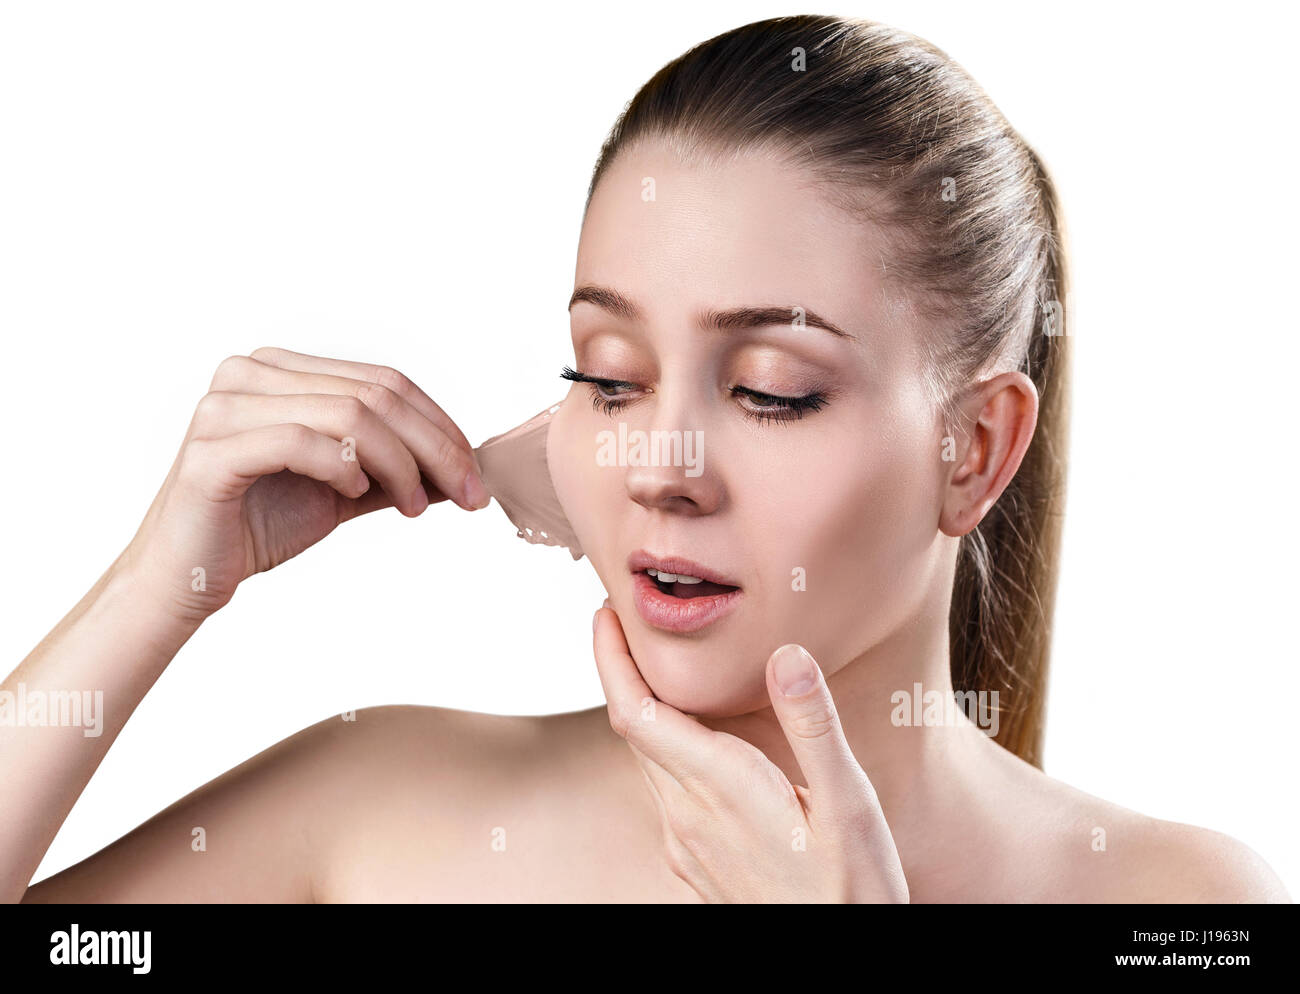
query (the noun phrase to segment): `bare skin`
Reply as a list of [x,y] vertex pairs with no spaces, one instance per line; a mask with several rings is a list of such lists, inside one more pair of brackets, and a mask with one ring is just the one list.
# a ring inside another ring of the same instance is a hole
[[[956,540],[977,524],[1014,475],[1034,430],[1037,397],[1026,377],[1004,372],[972,387],[957,460],[940,463],[915,383],[915,325],[868,280],[875,245],[771,160],[731,162],[723,173],[697,169],[655,149],[608,172],[585,220],[575,285],[610,284],[642,305],[640,320],[615,319],[586,301],[572,311],[579,368],[634,386],[628,421],[707,423],[713,454],[699,477],[671,468],[602,470],[582,452],[607,418],[582,398],[555,416],[552,472],[566,507],[581,504],[582,544],[611,597],[597,618],[594,652],[611,707],[543,717],[507,717],[398,705],[322,720],[222,775],[83,862],[29,887],[42,856],[123,724],[180,648],[251,573],[275,567],[355,516],[393,506],[410,517],[449,497],[466,511],[484,504],[469,443],[440,408],[404,376],[383,368],[268,349],[223,363],[196,414],[175,465],[130,547],[2,686],[104,689],[106,726],[96,739],[75,728],[0,728],[0,781],[15,798],[0,817],[0,899],[11,901],[625,901],[780,900],[802,864],[788,854],[726,851],[734,833],[699,840],[702,859],[741,856],[743,887],[719,894],[701,886],[675,859],[669,824],[643,763],[649,728],[625,721],[642,677],[667,713],[692,722],[675,758],[697,760],[706,744],[744,744],[765,787],[812,789],[815,806],[843,803],[883,815],[887,826],[849,869],[864,889],[825,888],[816,873],[801,882],[810,898],[929,902],[1284,901],[1290,898],[1262,859],[1239,841],[1206,829],[1149,818],[1070,788],[1010,754],[966,719],[944,727],[896,728],[880,704],[914,679],[949,692],[946,629]],[[713,556],[739,579],[746,600],[734,617],[684,639],[637,616],[626,562],[629,549],[654,545],[656,552]],[[839,743],[870,786],[829,797],[796,754],[761,660],[788,641],[811,648],[838,718],[809,734]],[[804,301],[851,334],[843,339],[808,327],[789,340],[779,327],[742,341],[691,328],[696,305]],[[754,426],[739,406],[826,378],[833,400],[797,426]],[[788,577],[791,562],[806,565],[818,586],[797,604],[762,577]],[[636,194],[642,176],[656,176],[662,198],[650,213]],[[871,445],[852,443],[865,423],[890,425]],[[754,393],[741,398],[714,388],[740,376]],[[905,889],[888,887],[890,859],[901,863]],[[206,852],[190,848],[195,826],[206,829]]]
[[[611,731],[604,707],[546,718],[490,716],[432,708],[397,706],[360,711],[354,724],[334,716],[291,737],[196,791],[96,855],[29,888],[25,902],[242,901],[512,901],[697,903],[700,899],[666,864],[657,814],[625,743]],[[1073,790],[988,742],[988,773],[1003,777],[1007,789],[982,801],[969,795],[912,808],[883,796],[914,902],[1189,902],[1286,901],[1287,895],[1263,861],[1244,845],[1220,833],[1146,817]],[[1086,843],[1094,823],[1108,826],[1108,851],[1092,853]],[[214,844],[202,855],[190,850],[190,830],[203,824]],[[493,850],[493,829],[505,828],[506,851]]]

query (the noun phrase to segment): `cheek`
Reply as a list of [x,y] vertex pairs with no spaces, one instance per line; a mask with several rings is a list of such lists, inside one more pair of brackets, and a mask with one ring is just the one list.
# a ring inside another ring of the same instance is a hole
[[[930,437],[921,429],[870,436],[832,429],[789,445],[778,462],[750,466],[753,486],[746,531],[760,536],[763,562],[762,625],[771,648],[788,640],[804,644],[828,673],[841,668],[904,621],[928,583],[938,520],[940,475],[930,454]],[[848,424],[880,424],[879,420],[853,418]]]
[[584,552],[602,580],[607,581],[605,556],[611,547],[610,537],[601,530],[611,528],[616,520],[615,493],[611,488],[616,481],[610,473],[597,464],[596,455],[597,428],[592,422],[592,413],[584,395],[574,388],[553,416],[548,432],[547,460],[552,482],[559,500]]

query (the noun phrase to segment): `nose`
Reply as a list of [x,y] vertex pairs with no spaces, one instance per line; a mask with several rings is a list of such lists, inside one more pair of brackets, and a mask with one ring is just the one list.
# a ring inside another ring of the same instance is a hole
[[689,516],[699,516],[715,513],[723,503],[723,488],[719,477],[704,456],[704,431],[682,429],[645,431],[646,445],[640,458],[630,459],[625,477],[626,491],[632,500],[646,508]]

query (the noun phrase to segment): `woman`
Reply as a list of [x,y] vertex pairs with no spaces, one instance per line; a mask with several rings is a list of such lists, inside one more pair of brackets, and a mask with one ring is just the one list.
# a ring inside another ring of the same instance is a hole
[[[575,359],[570,392],[549,425],[549,472],[574,531],[610,596],[594,617],[594,651],[609,707],[542,717],[509,717],[400,706],[323,720],[226,773],[90,858],[29,888],[41,857],[123,723],[181,646],[250,574],[278,566],[356,515],[391,506],[412,517],[445,498],[471,511],[488,497],[465,435],[417,385],[390,369],[269,349],[224,361],[197,410],[175,465],[132,542],[91,591],[5,682],[5,687],[104,688],[105,726],[97,738],[70,728],[0,728],[0,774],[12,799],[0,824],[4,897],[29,901],[353,901],[386,900],[693,901],[1287,901],[1278,879],[1251,849],[1214,831],[1149,818],[1055,782],[1039,769],[1045,681],[1064,489],[1068,407],[1064,253],[1056,195],[1041,162],[964,72],[928,43],[861,21],[805,16],[753,23],[702,44],[662,69],[627,107],[602,151],[589,190],[570,309]],[[702,443],[696,462],[598,458],[598,438],[612,430],[683,432]],[[973,715],[941,706],[957,690],[980,702]]]

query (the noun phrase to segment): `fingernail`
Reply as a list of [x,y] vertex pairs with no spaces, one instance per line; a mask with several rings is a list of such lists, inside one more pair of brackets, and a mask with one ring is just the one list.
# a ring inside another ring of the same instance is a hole
[[807,693],[815,686],[817,677],[816,665],[810,654],[800,646],[793,644],[788,644],[777,650],[774,666],[774,673],[777,684],[786,696],[797,696]]
[[602,609],[598,609],[593,616],[592,628],[594,633],[598,624],[599,614]]
[[612,606],[610,601],[608,597],[604,599],[602,606],[607,608]]
[[411,501],[415,515],[422,513],[429,505],[428,496],[422,484],[419,484],[416,488],[411,497]]
[[479,476],[472,472],[466,475],[464,485],[464,493],[465,501],[470,509],[481,509],[489,503],[490,498]]

